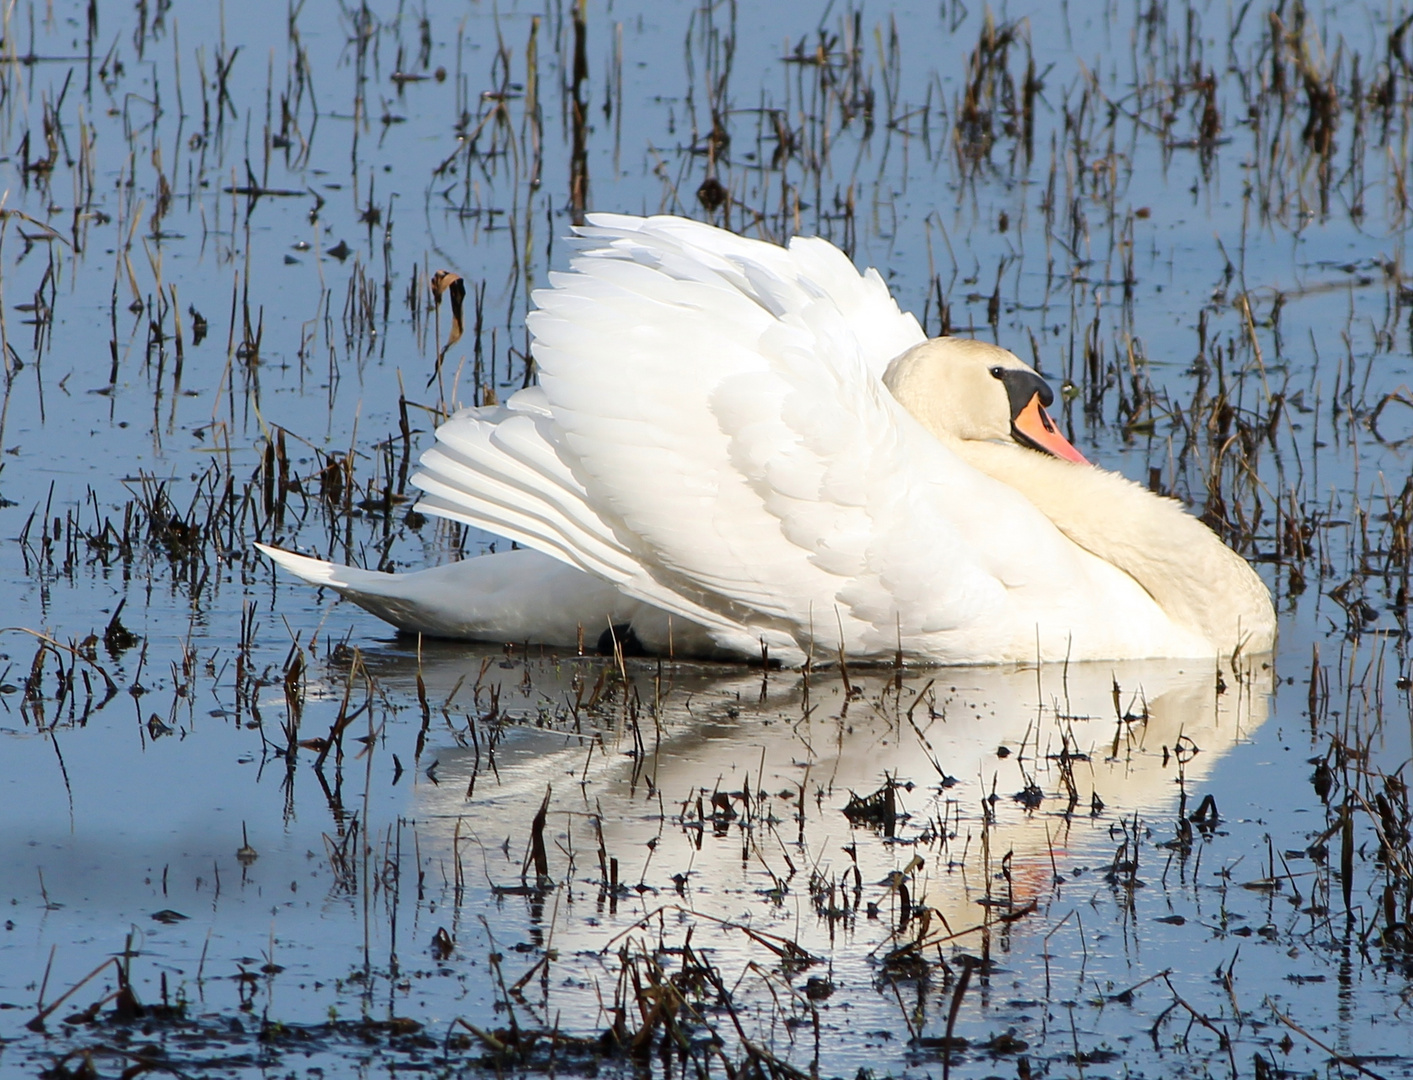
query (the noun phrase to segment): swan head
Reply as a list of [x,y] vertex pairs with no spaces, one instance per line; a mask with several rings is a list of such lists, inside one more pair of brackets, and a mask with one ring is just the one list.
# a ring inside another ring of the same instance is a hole
[[967,441],[1012,442],[1071,461],[1086,463],[1085,459],[1061,433],[1046,411],[1055,398],[1048,384],[1035,370],[1005,349],[975,339],[945,337],[926,340],[892,360],[882,379],[899,403],[939,438]]

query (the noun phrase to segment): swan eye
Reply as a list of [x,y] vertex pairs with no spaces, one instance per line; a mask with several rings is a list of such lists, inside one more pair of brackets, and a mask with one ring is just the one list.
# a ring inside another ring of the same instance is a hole
[[995,378],[999,380],[1004,379],[1005,369],[998,365],[989,369],[989,373]]

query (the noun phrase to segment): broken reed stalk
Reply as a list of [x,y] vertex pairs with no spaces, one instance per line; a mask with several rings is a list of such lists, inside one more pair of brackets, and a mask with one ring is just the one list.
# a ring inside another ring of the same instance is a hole
[[1280,1010],[1271,998],[1267,997],[1264,1002],[1277,1019],[1317,1047],[1335,1061],[1375,1080],[1387,1080],[1386,1076],[1369,1068],[1355,1057],[1347,1055],[1330,1046],[1316,1037]]
[[532,821],[530,841],[525,861],[522,867],[521,880],[525,882],[526,870],[532,865],[535,872],[535,887],[540,889],[547,888],[551,883],[547,853],[544,838],[544,833],[552,792],[552,786],[548,784],[542,802]]
[[123,973],[122,964],[117,956],[106,959],[48,1006],[39,1006],[36,1016],[26,1023],[27,1029],[37,1032],[43,1031],[46,1019],[76,992],[111,965],[115,968],[121,980]]
[[949,1005],[944,1037],[943,1078],[948,1080],[950,1074],[955,1027],[963,998],[968,987],[972,972],[981,963],[973,957],[964,954],[958,959],[961,971]]

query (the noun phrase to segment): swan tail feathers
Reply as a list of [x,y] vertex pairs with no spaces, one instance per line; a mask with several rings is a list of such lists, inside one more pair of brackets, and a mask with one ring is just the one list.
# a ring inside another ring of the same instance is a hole
[[390,578],[394,575],[364,570],[313,557],[303,555],[261,543],[255,543],[255,547],[281,568],[311,585],[333,588],[338,591],[355,585],[349,578]]
[[405,574],[371,571],[301,555],[262,544],[257,547],[281,568],[310,584],[328,588],[404,632],[437,637],[500,643],[532,640],[550,646],[576,646],[587,633],[592,644],[605,626],[632,621],[640,605],[619,593],[611,584],[534,551],[518,550],[490,554]]

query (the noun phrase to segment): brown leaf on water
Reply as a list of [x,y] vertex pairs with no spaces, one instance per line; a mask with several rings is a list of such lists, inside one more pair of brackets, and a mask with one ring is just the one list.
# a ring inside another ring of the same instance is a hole
[[445,348],[449,348],[459,340],[464,331],[464,301],[466,293],[466,286],[461,275],[445,270],[439,270],[431,277],[431,288],[436,302],[439,307],[444,294],[449,294],[452,323],[450,334]]
[[431,951],[434,958],[440,961],[448,959],[454,951],[455,945],[454,940],[444,927],[439,927],[431,942]]

